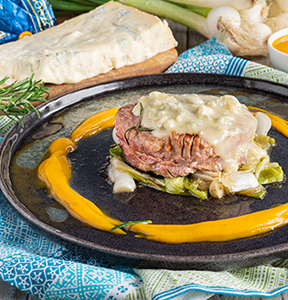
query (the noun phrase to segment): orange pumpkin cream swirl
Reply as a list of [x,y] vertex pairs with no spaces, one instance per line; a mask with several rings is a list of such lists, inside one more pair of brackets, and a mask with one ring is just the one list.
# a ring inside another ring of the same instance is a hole
[[118,108],[114,108],[98,113],[84,121],[72,134],[70,138],[60,138],[52,142],[49,148],[50,157],[41,163],[38,169],[38,176],[46,184],[54,198],[68,210],[70,214],[85,224],[92,227],[109,232],[116,227],[112,232],[115,234],[125,234],[124,228],[118,228],[122,224],[125,229],[134,233],[136,237],[143,238],[158,242],[174,244],[182,243],[203,242],[221,242],[252,237],[270,232],[287,224],[288,222],[288,203],[265,210],[244,215],[237,217],[186,225],[170,224],[166,225],[158,224],[148,224],[140,223],[131,225],[112,218],[103,213],[95,204],[80,195],[69,186],[69,181],[71,177],[71,169],[70,164],[66,156],[67,153],[74,151],[77,141],[88,136],[95,134],[104,129],[109,128],[114,126],[114,119]]

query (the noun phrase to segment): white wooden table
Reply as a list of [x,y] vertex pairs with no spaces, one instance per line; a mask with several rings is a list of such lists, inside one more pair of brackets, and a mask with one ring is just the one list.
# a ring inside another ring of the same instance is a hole
[[[186,50],[191,48],[205,41],[207,39],[201,35],[193,30],[185,27],[179,24],[174,23],[169,21],[170,27],[171,27],[175,37],[179,44],[177,48],[179,55]],[[0,300],[36,300],[39,299],[22,291],[21,291],[5,282],[0,280]],[[243,297],[223,295],[215,295],[210,298],[212,300],[241,300],[243,299],[248,300],[260,300],[265,298],[249,297]],[[269,66],[271,65],[269,58],[265,57],[254,57],[250,60]],[[269,299],[276,300],[288,300],[288,292],[277,296]],[[93,300],[102,300],[100,299],[90,299]]]

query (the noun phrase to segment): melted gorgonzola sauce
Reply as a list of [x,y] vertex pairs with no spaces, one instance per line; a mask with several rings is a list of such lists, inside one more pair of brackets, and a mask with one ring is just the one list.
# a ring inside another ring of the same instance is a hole
[[193,94],[169,94],[157,92],[153,92],[146,96],[141,97],[138,104],[133,111],[134,115],[140,115],[140,101],[143,107],[141,125],[153,130],[152,132],[156,137],[161,138],[171,135],[172,132],[183,133],[196,134],[203,138],[208,143],[213,146],[215,153],[223,159],[225,171],[232,173],[237,171],[239,158],[243,153],[247,155],[250,148],[253,153],[259,152],[259,155],[265,155],[260,148],[255,151],[256,146],[253,142],[254,135],[257,128],[257,120],[244,104],[241,104],[236,97],[229,95],[219,97]]

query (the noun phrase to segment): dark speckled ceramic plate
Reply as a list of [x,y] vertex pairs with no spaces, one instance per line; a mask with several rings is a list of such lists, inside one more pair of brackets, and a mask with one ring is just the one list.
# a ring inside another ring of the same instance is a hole
[[[267,109],[284,118],[288,116],[288,87],[279,84],[258,80],[221,75],[189,74],[162,74],[158,75],[137,77],[90,87],[61,97],[40,107],[41,119],[37,118],[35,113],[24,118],[25,129],[17,123],[4,138],[1,147],[0,169],[1,187],[9,201],[22,218],[45,235],[69,247],[79,247],[90,255],[108,262],[143,268],[196,269],[217,270],[243,268],[288,257],[288,227],[285,226],[269,234],[241,240],[219,243],[196,243],[173,245],[159,243],[137,238],[132,234],[119,236],[87,227],[72,217],[53,199],[48,194],[37,178],[36,170],[51,141],[59,137],[68,136],[83,120],[99,111],[137,101],[140,96],[154,90],[175,93],[197,93],[217,95],[232,94],[245,104]],[[267,188],[268,193],[262,201],[242,196],[226,197],[222,200],[200,201],[191,197],[171,196],[149,188],[138,188],[136,192],[128,195],[114,195],[107,180],[106,171],[108,151],[113,142],[111,138],[111,130],[106,130],[94,136],[83,140],[77,144],[77,149],[69,155],[72,167],[72,178],[70,184],[76,191],[91,200],[108,213],[121,221],[151,219],[156,223],[189,223],[233,217],[269,208],[276,204],[287,203],[288,183]],[[288,140],[274,129],[270,133],[278,142],[271,154],[272,160],[279,163],[288,174],[288,162],[287,158]]]

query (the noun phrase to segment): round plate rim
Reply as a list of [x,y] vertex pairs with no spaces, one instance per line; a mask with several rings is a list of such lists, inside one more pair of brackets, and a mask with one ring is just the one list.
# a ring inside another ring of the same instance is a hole
[[[258,85],[265,84],[268,92],[278,93],[282,96],[284,91],[288,92],[288,86],[281,84],[261,79],[250,78],[246,78],[230,75],[213,74],[183,73],[174,74],[170,73],[165,74],[145,75],[111,81],[91,86],[63,95],[43,104],[38,107],[40,114],[44,114],[45,118],[41,117],[40,119],[45,119],[55,112],[58,102],[65,101],[69,97],[72,101],[65,106],[58,108],[57,112],[62,110],[94,95],[99,95],[107,92],[124,90],[134,88],[140,88],[152,85],[152,80],[158,86],[159,82],[164,86],[172,81],[172,84],[188,84],[187,80],[194,80],[199,81],[203,80],[204,84],[213,84],[213,80],[217,78],[230,81],[233,88],[235,83],[239,86],[245,82],[251,90],[264,92]],[[7,167],[3,159],[3,154],[9,140],[16,132],[23,134],[29,129],[22,128],[19,121],[5,134],[0,144],[0,187],[5,196],[19,215],[37,230],[44,231],[44,235],[53,236],[58,240],[64,242],[73,243],[77,246],[87,248],[106,253],[108,256],[113,255],[127,257],[138,260],[146,259],[145,254],[134,252],[129,252],[122,250],[112,249],[108,247],[85,241],[85,246],[82,240],[62,232],[55,228],[44,223],[31,214],[21,202],[15,201],[11,195],[11,191],[7,188],[6,180],[3,175],[3,170]],[[256,260],[262,255],[267,256],[280,254],[288,257],[288,243],[273,246],[264,248],[228,254],[223,254],[196,256],[186,256],[149,254],[154,267],[159,263],[160,268],[164,262],[172,265],[183,264],[193,265],[194,262],[208,264],[216,260],[231,261],[246,258],[252,258],[252,265],[254,257]],[[36,117],[34,112],[23,118],[24,124],[31,123]],[[145,81],[147,85],[142,85]],[[54,110],[50,113],[49,109]]]

